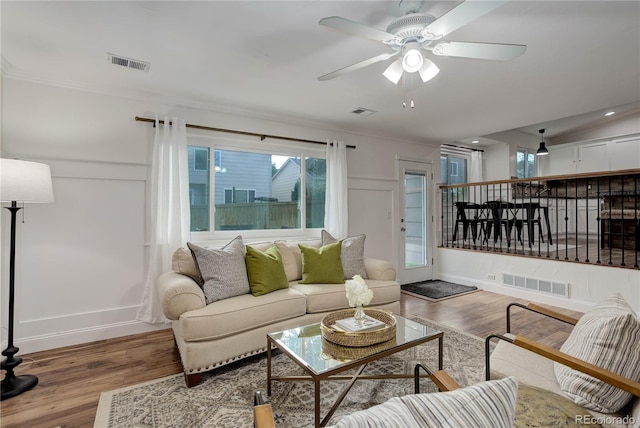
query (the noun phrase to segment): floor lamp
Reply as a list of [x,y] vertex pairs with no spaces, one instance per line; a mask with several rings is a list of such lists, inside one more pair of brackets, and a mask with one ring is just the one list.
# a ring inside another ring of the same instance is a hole
[[15,375],[14,370],[22,362],[22,358],[14,355],[20,350],[13,345],[14,323],[14,297],[15,275],[16,223],[17,212],[23,207],[18,207],[18,202],[27,203],[48,203],[53,202],[53,192],[50,168],[47,164],[11,159],[0,159],[0,201],[12,203],[7,208],[11,214],[10,251],[8,329],[8,347],[1,352],[5,358],[1,363],[0,368],[6,372],[5,377],[1,382],[1,399],[4,400],[20,394],[34,387],[38,382],[38,377],[31,375]]

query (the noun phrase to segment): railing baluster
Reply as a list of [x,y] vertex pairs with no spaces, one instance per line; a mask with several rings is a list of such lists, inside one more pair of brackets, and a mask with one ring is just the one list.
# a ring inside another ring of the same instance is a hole
[[579,261],[578,252],[579,229],[579,195],[578,180],[576,177],[575,182],[575,248],[576,248],[574,261]]
[[589,179],[587,176],[585,186],[586,191],[585,206],[585,213],[586,221],[585,219],[586,227],[586,255],[585,262],[589,263],[589,198],[589,192],[590,188]]

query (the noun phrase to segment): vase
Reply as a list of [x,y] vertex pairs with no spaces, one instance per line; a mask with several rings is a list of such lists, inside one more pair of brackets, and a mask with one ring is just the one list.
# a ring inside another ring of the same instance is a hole
[[356,304],[356,309],[354,315],[355,324],[360,325],[363,323],[366,313],[365,315],[364,309],[362,304],[358,304],[357,306]]

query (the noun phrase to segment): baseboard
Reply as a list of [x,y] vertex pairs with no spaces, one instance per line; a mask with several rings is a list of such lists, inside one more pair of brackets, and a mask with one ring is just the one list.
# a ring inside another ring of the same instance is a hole
[[475,286],[483,290],[526,300],[581,312],[585,312],[593,307],[594,303],[573,299],[566,299],[540,293],[527,291],[505,286],[491,282],[483,281],[461,277],[454,275],[444,274],[440,274],[438,279],[464,285]]
[[[144,333],[170,328],[170,324],[149,324],[141,321],[134,320],[130,321],[88,328],[36,336],[21,339],[17,338],[14,341],[14,345],[20,349],[19,353],[20,355],[52,349],[92,342],[135,334]],[[2,343],[2,350],[6,347],[6,343]]]

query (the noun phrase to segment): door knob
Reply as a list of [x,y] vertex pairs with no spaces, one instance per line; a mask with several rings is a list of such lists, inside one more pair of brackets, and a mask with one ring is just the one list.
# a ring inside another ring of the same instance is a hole
[[405,227],[401,227],[401,231],[404,232],[406,231],[406,228]]

